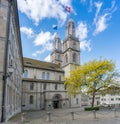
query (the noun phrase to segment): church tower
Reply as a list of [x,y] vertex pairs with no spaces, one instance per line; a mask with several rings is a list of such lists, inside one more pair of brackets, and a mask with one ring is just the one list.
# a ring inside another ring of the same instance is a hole
[[70,71],[80,65],[80,43],[78,39],[79,38],[76,38],[75,26],[73,20],[71,19],[69,19],[66,27],[66,37],[64,41],[63,42],[63,58],[62,67],[65,72],[65,77],[69,75]]
[[62,46],[61,41],[57,33],[56,34],[54,39],[53,48],[53,52],[51,54],[51,62],[57,64],[61,65],[62,63]]

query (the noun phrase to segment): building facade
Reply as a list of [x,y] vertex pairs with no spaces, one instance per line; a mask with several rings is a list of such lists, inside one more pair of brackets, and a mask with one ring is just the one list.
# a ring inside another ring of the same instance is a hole
[[66,90],[66,86],[64,84],[64,78],[69,75],[70,71],[80,65],[80,43],[78,39],[76,37],[75,31],[75,27],[74,23],[72,19],[69,19],[67,23],[65,40],[61,44],[61,40],[57,33],[56,33],[53,44],[53,50],[51,54],[51,63],[49,62],[44,62],[28,58],[24,58],[24,69],[25,71],[23,80],[22,105],[22,109],[25,110],[51,109],[58,108],[78,107],[80,107],[82,102],[81,101],[81,96],[79,93],[74,96],[69,96]]
[[20,35],[18,15],[17,6],[17,1],[15,0],[0,0],[0,118],[1,122],[8,120],[8,119],[14,115],[19,112],[21,112],[21,92],[23,68],[23,62],[22,51]]
[[104,106],[120,106],[120,95],[118,94],[106,94],[100,97],[100,104]]

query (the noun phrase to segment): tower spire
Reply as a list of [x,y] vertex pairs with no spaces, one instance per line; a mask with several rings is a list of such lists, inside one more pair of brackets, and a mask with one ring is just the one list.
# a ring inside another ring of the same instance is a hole
[[53,62],[53,63],[61,65],[62,61],[62,44],[60,39],[58,33],[56,33],[54,38],[53,47],[53,52],[51,54],[51,62]]
[[68,37],[70,35],[74,37],[76,37],[75,28],[74,22],[72,18],[71,17],[68,21],[66,28],[66,37]]
[[62,51],[62,46],[61,41],[57,32],[55,35],[53,46],[53,50]]

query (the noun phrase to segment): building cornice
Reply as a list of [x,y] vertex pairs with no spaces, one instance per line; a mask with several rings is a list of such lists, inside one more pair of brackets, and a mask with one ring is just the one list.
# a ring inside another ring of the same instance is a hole
[[64,73],[64,70],[59,70],[46,68],[42,67],[44,68],[40,67],[36,67],[31,65],[24,65],[24,69],[26,67],[31,68],[42,69],[43,70],[54,71]]
[[74,37],[71,35],[68,36],[64,39],[63,44],[69,40],[69,39],[74,40],[77,42],[79,42],[78,38]]
[[44,83],[50,83],[57,84],[55,83],[60,84],[64,84],[64,81],[52,80],[46,80],[38,79],[28,78],[24,78],[22,79],[23,83],[26,82],[31,82]]
[[66,51],[71,50],[76,52],[80,52],[80,50],[77,50],[73,48],[70,47],[68,48],[64,51],[63,50],[63,55]]
[[63,68],[69,65],[81,66],[80,65],[80,64],[68,63],[66,64],[65,64],[61,67]]

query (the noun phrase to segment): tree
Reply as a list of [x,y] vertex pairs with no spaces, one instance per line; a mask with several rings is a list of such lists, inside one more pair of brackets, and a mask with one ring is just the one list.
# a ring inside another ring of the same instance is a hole
[[94,101],[96,93],[102,94],[104,90],[104,93],[108,91],[110,85],[118,85],[118,82],[116,82],[115,77],[117,76],[115,70],[115,65],[112,61],[106,60],[102,60],[96,61],[98,60],[94,60],[89,62],[84,64],[85,65],[80,66],[74,70],[71,71],[69,76],[65,79],[65,84],[67,87],[68,93],[71,94],[75,94],[79,92],[84,93],[88,95],[92,95],[92,102],[91,106],[94,107]]

